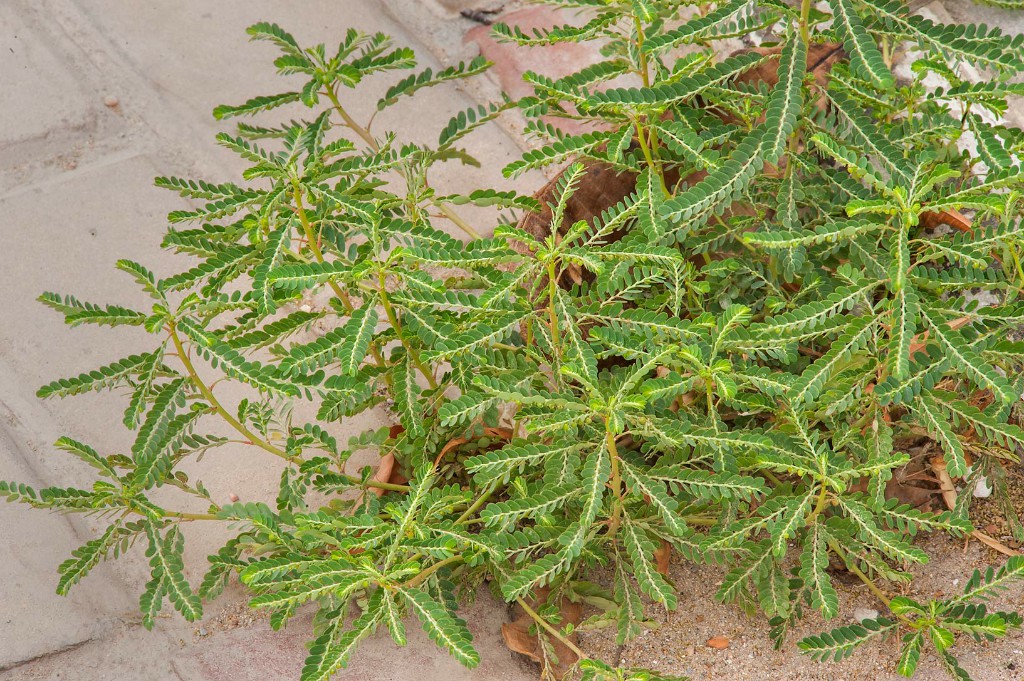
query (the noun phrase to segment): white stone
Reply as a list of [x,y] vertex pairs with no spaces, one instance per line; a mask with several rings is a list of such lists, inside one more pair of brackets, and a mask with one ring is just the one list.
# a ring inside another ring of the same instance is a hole
[[864,608],[856,608],[853,615],[854,619],[858,622],[862,622],[866,620],[871,620],[876,619],[879,615],[879,611],[874,609]]
[[983,476],[977,481],[973,492],[973,496],[979,498],[987,498],[991,495],[993,490],[988,481],[987,477]]

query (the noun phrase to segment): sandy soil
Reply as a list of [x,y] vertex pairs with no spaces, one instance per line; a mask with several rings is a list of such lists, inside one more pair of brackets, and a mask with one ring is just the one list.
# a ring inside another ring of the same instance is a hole
[[[900,677],[893,672],[899,655],[899,640],[894,637],[880,643],[868,644],[840,663],[817,663],[797,651],[796,640],[854,621],[854,612],[859,608],[886,611],[876,598],[850,573],[833,573],[833,580],[839,592],[842,606],[839,617],[826,624],[817,613],[809,613],[792,633],[781,650],[774,650],[763,614],[749,618],[738,606],[720,604],[713,598],[725,572],[720,567],[689,564],[675,556],[669,576],[680,591],[679,609],[668,614],[659,606],[648,602],[647,615],[659,625],[625,646],[616,646],[614,628],[579,633],[582,649],[611,664],[652,669],[665,673],[689,676],[694,681],[758,681],[769,678],[790,681],[894,681]],[[931,563],[913,568],[914,580],[905,590],[882,587],[892,595],[903,594],[921,599],[959,594],[973,570],[1001,565],[1006,558],[972,540],[969,544],[943,536],[930,536],[916,542],[932,557]],[[962,666],[977,681],[1024,681],[1024,631],[1018,629],[1005,638],[991,643],[977,643],[967,637],[959,637],[954,648]],[[990,603],[990,609],[1024,610],[1024,584],[1019,583]],[[915,679],[926,681],[948,678],[937,659],[927,653],[923,654]],[[716,650],[707,645],[708,639],[722,635],[730,640],[728,649]]]

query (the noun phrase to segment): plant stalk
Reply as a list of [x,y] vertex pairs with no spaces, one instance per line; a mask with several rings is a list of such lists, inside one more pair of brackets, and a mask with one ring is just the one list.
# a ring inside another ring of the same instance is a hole
[[250,430],[226,410],[215,396],[212,391],[201,379],[184,347],[175,327],[172,322],[170,330],[171,338],[180,359],[187,373],[202,395],[222,418],[233,428],[247,438],[248,442],[292,463],[299,463],[303,460],[299,457],[295,457],[265,441]]
[[[319,237],[313,233],[312,227],[305,210],[299,185],[295,183],[293,194],[296,205],[297,211],[307,242],[310,246],[315,258],[318,263],[323,263],[324,259],[322,250],[319,244]],[[342,303],[346,310],[350,313],[355,309],[347,293],[340,289],[336,282],[332,280],[328,280],[328,284],[334,293]]]
[[405,349],[413,363],[425,378],[432,389],[438,389],[438,384],[433,374],[424,364],[416,351],[406,339],[398,317],[388,298],[386,290],[386,279],[383,272],[378,272],[379,290],[381,301],[390,324],[394,328],[399,341]]
[[[299,186],[294,185],[294,194],[297,210],[307,241],[310,245],[316,259],[320,263],[324,262],[322,250],[319,245],[319,239],[314,237],[311,224],[305,211]],[[328,284],[334,294],[341,302],[346,311],[351,314],[355,308],[348,294],[344,291],[332,280],[328,280]],[[375,345],[371,344],[370,351],[377,365],[382,367],[386,364],[380,352]],[[390,377],[385,376],[385,381],[390,385]]]
[[441,211],[448,219],[462,230],[472,239],[479,239],[483,237],[471,225],[447,205],[441,202],[434,201],[433,205]]
[[561,363],[560,329],[559,329],[557,312],[555,303],[557,298],[557,275],[555,266],[553,262],[549,262],[547,266],[548,277],[549,315],[549,323],[552,342],[553,368],[553,377],[556,385],[560,385],[561,379],[559,367]]
[[817,502],[808,522],[809,522],[815,519],[825,510],[827,502],[827,486],[823,481],[821,484],[821,489],[818,496]]
[[341,104],[333,88],[326,88],[326,94],[337,112],[342,117],[344,124],[352,130],[361,138],[376,152],[380,152],[380,146],[369,131],[353,119],[344,108]]
[[219,520],[220,518],[214,514],[181,512],[167,511],[165,509],[162,513],[164,517],[168,517],[191,521],[196,520]]
[[561,642],[581,659],[588,659],[588,656],[576,645],[545,620],[520,597],[515,600],[534,621],[551,635]]
[[[380,152],[379,145],[368,129],[358,124],[344,108],[336,94],[332,88],[327,88],[326,93],[333,106],[343,120],[346,126],[352,130],[369,145],[374,152]],[[473,239],[478,239],[482,236],[467,222],[452,209],[440,202],[432,202],[444,215]],[[408,187],[408,177],[402,173]]]
[[[862,581],[875,596],[888,608],[890,607],[891,599],[875,584],[873,580],[869,577],[851,560],[833,538],[827,541],[828,546],[843,560],[847,568]],[[910,620],[902,616],[897,616],[908,623]]]
[[[172,324],[170,331],[172,340],[178,355],[190,378],[204,397],[221,417],[234,429],[247,438],[247,443],[258,447],[291,463],[301,463],[303,459],[297,456],[293,456],[264,440],[247,428],[226,410],[199,376],[184,347],[176,330]],[[364,482],[356,476],[342,474],[343,478],[351,484],[364,487],[373,487],[393,491],[409,492],[410,486],[368,480]]]
[[422,583],[439,570],[448,565],[465,560],[462,554],[455,555],[435,563],[428,568],[419,573],[403,584],[404,587],[415,587]]
[[[650,140],[648,145],[643,127],[638,119],[636,123],[638,139],[646,161],[652,172],[656,174],[666,195],[669,193],[664,176],[664,171],[660,164],[654,162],[653,156],[657,154],[658,144],[657,134],[655,130],[650,130]],[[650,78],[648,56],[644,50],[645,34],[640,17],[634,14],[635,29],[637,38],[636,43],[640,74],[644,88],[650,88]]]
[[454,523],[456,525],[463,524],[478,510],[484,505],[496,489],[492,488],[475,500],[473,504],[466,509]]
[[606,446],[608,450],[611,463],[612,489],[616,498],[609,524],[608,537],[613,539],[620,527],[623,505],[623,500],[621,474],[619,468],[619,459],[615,442],[615,436],[610,431],[606,429]]
[[800,22],[799,22],[801,38],[806,48],[810,46],[809,17],[812,4],[812,0],[801,0],[800,18]]

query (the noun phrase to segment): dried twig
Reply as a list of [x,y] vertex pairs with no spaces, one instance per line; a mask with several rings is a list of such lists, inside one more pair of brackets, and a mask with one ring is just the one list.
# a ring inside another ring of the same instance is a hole
[[[955,508],[957,500],[957,494],[951,478],[948,473],[945,462],[940,458],[931,459],[930,464],[938,479],[943,500],[951,511]],[[1024,552],[1014,550],[985,533],[975,529],[970,535],[976,539],[996,551],[1009,556],[1024,555]]]

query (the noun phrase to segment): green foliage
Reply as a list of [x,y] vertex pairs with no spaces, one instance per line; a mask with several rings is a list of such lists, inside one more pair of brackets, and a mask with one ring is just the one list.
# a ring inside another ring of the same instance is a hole
[[[153,572],[139,603],[149,628],[165,602],[192,621],[235,575],[279,629],[303,606],[318,610],[302,680],[325,680],[348,664],[362,639],[384,630],[401,646],[412,616],[438,646],[470,668],[480,662],[457,597],[484,582],[533,613],[543,647],[571,632],[552,604],[563,598],[598,603],[624,643],[644,630],[644,596],[661,608],[675,609],[680,597],[654,556],[667,546],[687,559],[724,565],[718,600],[764,610],[777,645],[806,609],[840,620],[845,609],[833,575],[840,564],[880,594],[876,581],[908,579],[900,567],[929,559],[912,541],[920,531],[971,532],[965,509],[939,514],[914,509],[886,497],[886,483],[910,460],[904,449],[926,437],[938,443],[953,478],[998,480],[1024,444],[1019,407],[1024,346],[1007,334],[1022,323],[1020,131],[989,122],[1021,88],[1005,79],[1024,69],[1024,40],[981,26],[939,26],[892,0],[829,0],[827,13],[768,0],[707,3],[565,0],[554,4],[583,9],[579,23],[532,32],[498,24],[496,36],[526,46],[599,40],[604,60],[556,80],[527,72],[531,96],[471,108],[441,121],[436,144],[412,143],[354,120],[347,109],[365,79],[415,67],[415,56],[383,35],[347,31],[337,48],[305,47],[276,24],[255,24],[249,35],[281,50],[274,67],[295,86],[214,110],[216,119],[259,116],[287,106],[292,117],[279,127],[242,123],[216,141],[248,164],[239,183],[164,177],[155,183],[190,200],[191,207],[171,213],[164,246],[184,256],[182,271],[160,278],[137,262],[117,263],[152,301],[148,310],[89,303],[47,292],[40,299],[74,325],[135,326],[151,335],[150,349],[42,387],[40,398],[116,389],[126,397],[125,425],[137,432],[128,457],[62,437],[56,446],[92,467],[98,479],[89,489],[45,488],[0,481],[0,496],[37,507],[102,516],[108,525],[59,567],[58,592],[65,593],[100,562],[143,544]],[[797,646],[816,660],[841,660],[869,641],[902,635],[898,673],[911,676],[929,646],[954,678],[968,678],[950,651],[958,633],[990,640],[1021,624],[1016,613],[988,612],[982,602],[1024,575],[1024,562],[1012,557],[1003,567],[974,574],[961,597],[924,604],[892,598],[887,615],[805,638]],[[549,194],[529,198],[501,188],[434,189],[439,163],[473,163],[461,140],[516,105],[541,144],[504,168],[507,177],[568,162]],[[186,471],[195,458],[228,445],[276,458],[282,484],[271,500],[220,505]],[[184,523],[219,522],[234,532],[197,588],[183,574]],[[393,79],[375,109],[408,106],[420,90],[481,73],[489,64],[479,60]],[[635,189],[573,223],[595,165],[636,178]],[[456,210],[465,205],[537,213],[547,233],[505,220],[485,239]],[[408,484],[381,480],[348,462],[356,451],[392,458]],[[720,57],[715,42],[768,29],[778,47]],[[668,678],[582,659],[581,678],[620,681]],[[888,60],[910,42],[920,48],[911,81],[896,83]],[[961,62],[1001,73],[998,80],[967,84],[957,74]],[[825,82],[810,55],[843,44]],[[611,562],[609,592],[586,581],[589,568]],[[971,230],[936,230],[937,217],[958,225],[955,210],[972,214]],[[963,300],[977,287],[997,294],[988,308]],[[233,438],[204,434],[211,420],[234,431]],[[245,397],[227,404],[222,381],[232,382]],[[954,142],[968,131],[978,146],[962,153]],[[567,119],[589,131],[570,135],[557,126]]]
[[976,640],[994,640],[1021,626],[1021,616],[1012,612],[989,612],[984,604],[970,603],[971,599],[984,599],[990,594],[1006,588],[1009,582],[1024,578],[1024,556],[1013,556],[997,571],[989,568],[984,574],[977,570],[967,584],[962,595],[944,600],[933,600],[925,604],[903,596],[894,598],[886,603],[896,619],[880,618],[876,620],[866,620],[857,625],[839,627],[829,632],[803,639],[798,644],[801,651],[817,660],[840,659],[848,656],[855,648],[871,638],[886,635],[901,628],[908,630],[903,637],[897,672],[903,677],[913,677],[926,641],[930,642],[940,660],[955,678],[970,678],[948,651],[954,640],[954,633],[968,634]]

